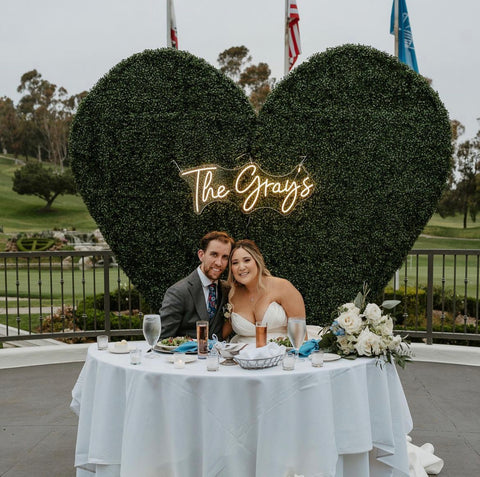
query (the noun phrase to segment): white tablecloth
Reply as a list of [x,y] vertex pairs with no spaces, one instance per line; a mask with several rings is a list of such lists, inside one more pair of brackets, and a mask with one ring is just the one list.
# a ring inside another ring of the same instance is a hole
[[395,367],[389,364],[380,369],[373,359],[342,360],[326,363],[323,368],[313,368],[308,360],[298,362],[295,371],[286,372],[279,366],[263,370],[244,370],[238,366],[232,367],[220,366],[219,372],[207,372],[204,360],[188,363],[184,369],[175,369],[162,354],[152,360],[144,358],[141,365],[129,365],[129,356],[97,350],[95,344],[89,348],[87,359],[73,390],[71,407],[79,416],[75,463],[78,477],[96,472],[96,476],[149,477],[286,477],[296,474],[305,476],[366,477],[408,476],[408,461],[405,436],[411,431],[412,423],[407,403]]

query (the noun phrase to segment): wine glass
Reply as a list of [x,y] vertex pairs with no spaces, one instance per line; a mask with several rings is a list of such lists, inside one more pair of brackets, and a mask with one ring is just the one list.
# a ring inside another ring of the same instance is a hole
[[293,317],[288,319],[287,326],[288,336],[293,347],[294,355],[297,356],[299,348],[303,344],[306,334],[306,319],[299,317]]
[[161,322],[160,315],[156,314],[148,314],[143,316],[143,334],[148,344],[150,345],[151,349],[148,351],[146,356],[149,358],[154,358],[154,348],[158,341],[161,333]]

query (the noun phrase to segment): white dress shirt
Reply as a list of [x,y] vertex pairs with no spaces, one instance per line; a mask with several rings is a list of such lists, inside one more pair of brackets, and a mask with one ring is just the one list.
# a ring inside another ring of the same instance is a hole
[[212,283],[215,284],[216,288],[216,295],[218,298],[218,280],[212,282],[212,280],[206,276],[199,266],[197,269],[198,274],[200,278],[203,288],[205,300],[205,302],[208,310],[208,304],[209,288],[208,288]]

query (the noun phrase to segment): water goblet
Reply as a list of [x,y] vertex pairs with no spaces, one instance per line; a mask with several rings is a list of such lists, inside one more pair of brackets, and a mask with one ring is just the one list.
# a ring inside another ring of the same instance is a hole
[[298,351],[305,339],[306,333],[306,319],[301,317],[293,317],[288,319],[287,324],[287,328],[288,336],[292,345],[295,356],[298,356]]
[[148,314],[143,316],[143,333],[145,338],[151,349],[147,353],[146,357],[150,358],[150,359],[154,358],[154,348],[158,341],[161,333],[161,322],[160,315],[156,314]]

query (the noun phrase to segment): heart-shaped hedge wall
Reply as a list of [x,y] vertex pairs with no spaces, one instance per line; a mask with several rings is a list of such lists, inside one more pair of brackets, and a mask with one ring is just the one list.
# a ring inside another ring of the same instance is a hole
[[[124,270],[155,310],[160,306],[166,287],[188,274],[197,265],[196,253],[200,237],[210,230],[225,230],[237,239],[249,237],[258,243],[273,274],[290,279],[304,295],[309,323],[326,323],[337,306],[353,298],[366,280],[375,294],[382,289],[400,265],[434,210],[451,165],[450,126],[447,112],[438,97],[423,78],[388,55],[366,46],[345,45],[313,56],[280,82],[271,94],[257,118],[244,93],[233,82],[203,60],[173,49],[149,50],[122,61],[99,81],[81,104],[72,127],[70,149],[73,169],[82,197]],[[313,194],[285,217],[273,209],[259,209],[247,216],[230,202],[210,203],[199,216],[193,212],[191,190],[178,171],[212,163],[232,170],[252,159],[268,174],[283,175],[288,173],[305,157],[305,166],[316,185]]]

